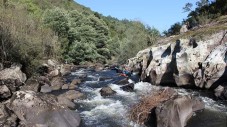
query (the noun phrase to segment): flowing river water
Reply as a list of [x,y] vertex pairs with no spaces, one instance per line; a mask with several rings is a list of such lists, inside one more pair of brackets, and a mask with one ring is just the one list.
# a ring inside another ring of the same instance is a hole
[[[118,85],[116,82],[122,79],[115,71],[111,70],[95,71],[92,69],[80,69],[70,74],[67,78],[69,82],[76,78],[86,75],[85,81],[79,85],[78,90],[86,95],[88,99],[82,100],[78,100],[74,102],[78,105],[77,111],[81,114],[82,120],[82,127],[143,127],[143,125],[139,125],[133,122],[128,118],[129,114],[129,110],[132,105],[138,102],[141,96],[151,93],[155,90],[160,89],[160,87],[149,84],[151,83],[141,82],[137,82],[138,80],[135,75],[131,77],[134,79],[130,79],[129,82],[136,82],[134,88],[134,92],[126,92],[119,88],[123,85]],[[178,93],[183,95],[192,94],[202,99],[205,103],[205,110],[195,113],[192,117],[187,124],[187,127],[227,127],[227,101],[218,101],[213,99],[213,95],[212,91],[183,89],[181,88],[175,88]],[[99,90],[105,86],[109,86],[117,92],[115,95],[105,98],[100,95]]]

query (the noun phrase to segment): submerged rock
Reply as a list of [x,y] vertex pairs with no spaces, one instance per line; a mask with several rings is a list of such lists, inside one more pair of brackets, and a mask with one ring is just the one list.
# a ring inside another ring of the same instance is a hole
[[129,80],[128,82],[129,79],[127,78],[125,78],[121,80],[114,83],[114,84],[123,85],[129,84]]
[[103,95],[104,97],[113,95],[117,92],[111,89],[111,88],[107,86],[108,87],[104,87],[99,91],[102,97]]
[[129,84],[121,87],[120,87],[123,91],[132,92],[133,92],[134,88],[134,84],[132,83]]

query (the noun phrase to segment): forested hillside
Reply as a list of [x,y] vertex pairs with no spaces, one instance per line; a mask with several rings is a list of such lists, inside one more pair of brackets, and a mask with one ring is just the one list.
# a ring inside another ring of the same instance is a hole
[[155,42],[159,35],[159,31],[154,28],[144,25],[139,21],[119,20],[112,17],[106,17],[96,12],[91,11],[90,9],[78,4],[71,0],[0,0],[0,37],[1,41],[0,46],[1,63],[14,62],[18,62],[23,64],[28,73],[32,73],[40,61],[50,58],[54,58],[68,63],[81,64],[88,62],[96,63],[117,62],[123,62],[128,58],[134,56],[136,52]]

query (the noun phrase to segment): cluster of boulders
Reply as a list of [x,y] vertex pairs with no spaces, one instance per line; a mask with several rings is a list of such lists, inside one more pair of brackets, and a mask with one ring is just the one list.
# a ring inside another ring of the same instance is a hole
[[226,99],[227,97],[226,92],[227,73],[226,69],[227,55],[227,44],[223,43],[221,44],[215,40],[200,41],[198,42],[194,39],[181,39],[173,43],[169,43],[164,45],[145,49],[137,53],[136,57],[132,58],[128,60],[128,65],[132,71],[137,71],[140,73],[140,77],[141,81],[145,81],[150,82],[154,85],[177,86],[194,88],[207,89],[211,89],[215,91],[215,95],[219,98]]
[[[21,71],[21,64],[12,64],[10,68],[4,68],[1,63],[0,70],[0,121],[0,126],[8,127],[9,126],[16,126],[49,127],[76,127],[80,125],[81,120],[79,114],[70,109],[75,109],[76,107],[74,100],[79,99],[85,98],[85,95],[75,90],[76,86],[81,83],[81,79],[75,79],[71,84],[66,84],[64,77],[65,75],[69,74],[74,67],[73,65],[66,65],[60,64],[54,60],[49,60],[41,66],[38,71],[39,75],[31,77],[27,79],[26,75]],[[60,91],[58,95],[54,95],[53,91],[59,90],[63,90],[64,88],[65,92],[61,92]]]

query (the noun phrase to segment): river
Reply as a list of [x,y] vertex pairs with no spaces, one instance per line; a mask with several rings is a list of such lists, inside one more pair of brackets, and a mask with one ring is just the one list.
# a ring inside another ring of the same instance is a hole
[[[84,69],[82,68],[70,74],[67,78],[69,82],[76,78],[86,75],[85,81],[76,89],[87,95],[87,99],[83,100],[78,100],[74,102],[78,105],[77,112],[81,113],[80,114],[82,118],[82,127],[143,127],[143,125],[139,125],[133,122],[128,119],[128,112],[131,106],[138,102],[141,96],[148,94],[155,90],[159,89],[162,87],[151,85],[150,83],[142,82],[137,82],[138,80],[136,76],[132,76],[132,79],[129,80],[129,82],[136,82],[134,88],[134,92],[126,92],[120,89],[121,86],[116,84],[116,82],[122,79],[115,71],[111,70],[96,71],[93,69]],[[192,94],[202,99],[205,103],[205,110],[195,113],[192,118],[188,122],[186,127],[227,127],[227,102],[225,101],[214,100],[212,91],[198,90],[194,90],[179,88],[174,88],[178,93],[183,95]],[[105,98],[100,95],[99,90],[105,86],[109,86],[117,92],[115,95]]]

